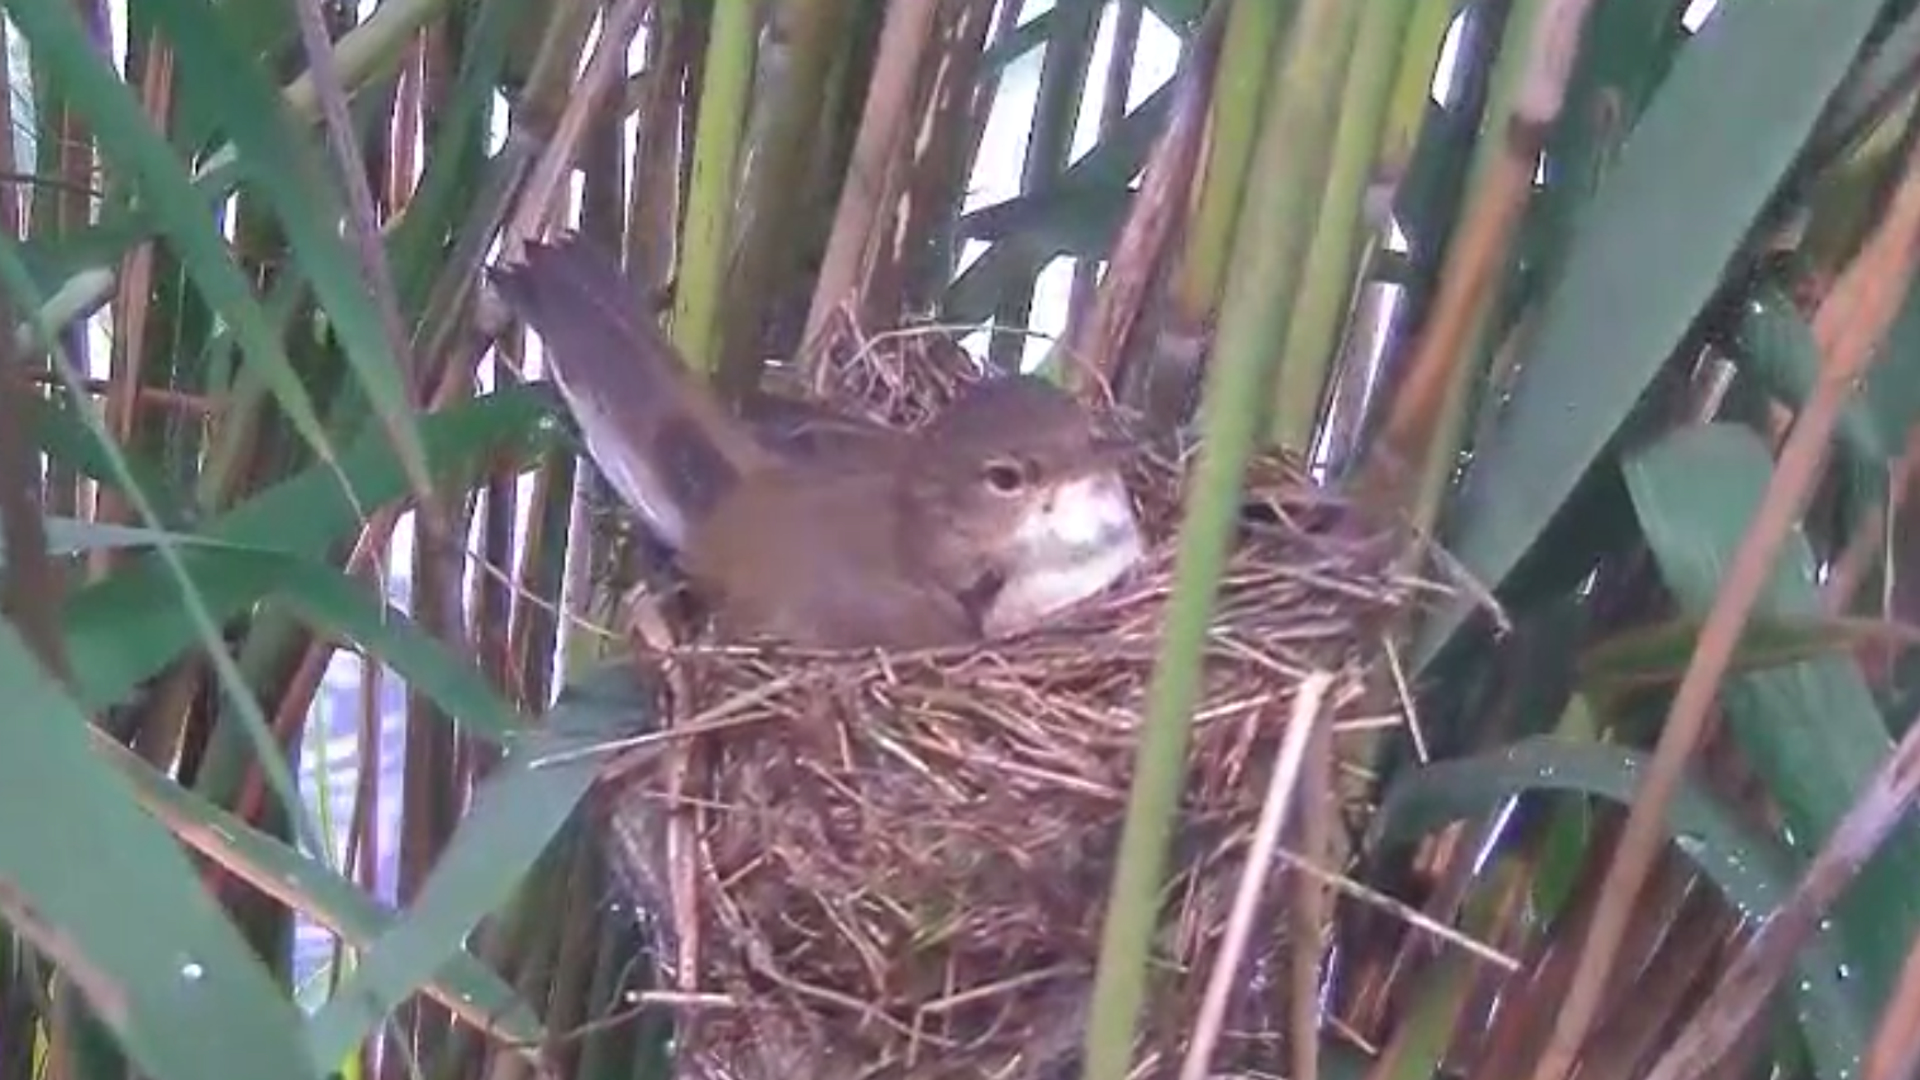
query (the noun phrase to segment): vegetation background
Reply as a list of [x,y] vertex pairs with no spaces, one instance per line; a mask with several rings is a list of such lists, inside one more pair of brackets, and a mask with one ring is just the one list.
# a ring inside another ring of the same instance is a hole
[[[665,1076],[659,1011],[631,981],[634,913],[607,901],[600,853],[580,821],[593,761],[531,769],[548,750],[603,738],[633,711],[582,676],[615,641],[586,531],[598,484],[577,462],[529,344],[483,319],[473,287],[488,256],[555,222],[622,239],[637,276],[666,293],[675,343],[725,386],[846,314],[867,330],[932,319],[1000,361],[1080,357],[1122,378],[1149,410],[1199,403],[1202,448],[1144,745],[1178,747],[1242,461],[1259,444],[1306,453],[1319,475],[1433,533],[1480,590],[1410,629],[1393,659],[1408,688],[1405,725],[1373,748],[1378,807],[1339,902],[1306,927],[1320,1004],[1293,1031],[1300,1074],[1913,1077],[1920,1068],[1920,835],[1912,818],[1916,668],[1909,494],[1920,443],[1920,177],[1915,171],[1920,10],[1903,0],[1069,0],[382,0],[7,0],[0,288],[11,329],[0,357],[0,922],[0,1077]],[[1123,1047],[1147,940],[1124,926],[1110,934],[1088,1045]],[[1142,768],[1119,873],[1152,865],[1166,770]],[[1124,1076],[1124,1054],[1090,1057],[1092,1080]]]

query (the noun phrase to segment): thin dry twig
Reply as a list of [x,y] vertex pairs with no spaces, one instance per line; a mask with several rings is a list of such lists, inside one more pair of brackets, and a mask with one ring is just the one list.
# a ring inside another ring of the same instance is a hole
[[1211,8],[1178,72],[1171,113],[1143,172],[1142,180],[1102,278],[1095,308],[1070,336],[1073,352],[1087,359],[1087,369],[1074,369],[1074,386],[1090,377],[1110,386],[1126,344],[1138,320],[1163,254],[1187,207],[1187,198],[1202,150],[1227,4]]
[[804,355],[827,324],[829,314],[845,301],[855,285],[871,232],[884,207],[887,163],[912,122],[915,96],[911,91],[921,77],[921,62],[934,33],[940,0],[901,0],[888,6],[876,55],[877,60],[828,243],[801,342]]
[[509,263],[519,259],[525,240],[538,235],[556,207],[562,181],[573,165],[588,126],[612,86],[623,80],[630,42],[653,5],[653,0],[620,0],[605,13],[597,43],[571,93],[552,134],[521,189],[514,210],[501,237],[501,258]]
[[1878,1029],[1867,1053],[1862,1074],[1865,1080],[1909,1080],[1920,1075],[1920,941],[1916,941],[1910,949],[1894,993],[1883,1012]]
[[1294,701],[1287,736],[1280,748],[1224,933],[1194,1026],[1193,1036],[1180,1072],[1180,1080],[1205,1080],[1229,999],[1245,954],[1246,946],[1288,815],[1309,744],[1313,739],[1325,699],[1333,683],[1334,673],[1321,671],[1310,676],[1301,684]]
[[[394,361],[411,378],[416,372],[408,361],[409,345],[381,238],[377,215],[364,162],[348,110],[346,91],[340,77],[320,0],[300,0],[294,5],[311,78],[322,112],[328,145],[348,198],[348,223],[362,272],[366,277]],[[419,395],[421,388],[415,386],[412,394]]]
[[1453,947],[1509,973],[1518,971],[1523,966],[1518,959],[1430,916],[1415,908],[1342,875],[1333,873],[1282,847],[1277,857],[1289,867],[1322,884],[1382,911],[1406,924],[1409,928],[1432,938],[1437,942]]
[[1505,152],[1495,160],[1474,194],[1442,271],[1432,311],[1407,362],[1407,374],[1395,397],[1380,444],[1389,456],[1381,461],[1415,463],[1438,451],[1429,445],[1437,432],[1451,388],[1462,375],[1489,291],[1505,272],[1512,234],[1531,196],[1533,178],[1545,140],[1562,109],[1583,26],[1595,0],[1551,0],[1537,16],[1535,35],[1511,115],[1504,118]]

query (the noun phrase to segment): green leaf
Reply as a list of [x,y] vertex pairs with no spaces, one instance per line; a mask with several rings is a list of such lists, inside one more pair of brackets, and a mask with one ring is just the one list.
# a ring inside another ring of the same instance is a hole
[[[12,794],[15,812],[0,815],[0,917],[60,966],[142,1069],[159,1080],[203,1080],[207,1077],[313,1077],[292,1006],[205,889],[171,837],[135,805],[125,784],[90,750],[88,717],[41,669],[9,622],[0,621],[0,688],[12,708],[8,722],[0,723],[0,789]],[[137,897],[138,917],[130,917],[129,902]],[[77,852],[92,852],[101,857],[75,858]]]
[[1920,17],[1910,10],[1878,43],[1837,94],[1812,141],[1812,159],[1820,163],[1845,151],[1896,105],[1902,94],[1911,90],[1916,61],[1920,61]]
[[[1535,791],[1575,792],[1630,805],[1649,759],[1633,749],[1541,736],[1477,756],[1437,763],[1405,775],[1388,793],[1373,826],[1376,843],[1393,846],[1411,842],[1454,821],[1491,814],[1508,800]],[[1696,784],[1682,783],[1667,812],[1667,831],[1681,851],[1719,888],[1728,901],[1747,916],[1764,918],[1789,895],[1800,871],[1793,857],[1768,838],[1755,834]],[[1834,935],[1822,929],[1799,955],[1793,1003],[1823,1079],[1833,1080],[1857,1075],[1875,1013],[1849,981]],[[1897,963],[1905,952],[1897,949],[1890,957]]]
[[244,559],[274,598],[290,604],[317,625],[355,641],[368,654],[397,670],[411,691],[427,696],[447,715],[459,721],[465,733],[502,744],[528,726],[490,685],[470,660],[461,658],[419,627],[405,613],[381,601],[369,587],[326,565],[274,554],[229,556],[222,565],[231,568]]
[[1058,0],[1051,8],[1021,23],[1004,39],[992,45],[982,54],[981,65],[983,74],[995,74],[1003,71],[1006,66],[1035,50],[1046,46],[1054,36],[1056,24],[1064,20],[1070,24],[1090,6],[1103,4],[1106,0]]
[[[1892,641],[1915,643],[1920,633],[1881,620],[1817,617],[1754,620],[1746,627],[1729,670],[1738,672],[1767,668],[1824,656],[1849,656],[1854,648],[1866,643]],[[1693,653],[1703,618],[1683,618],[1618,634],[1586,650],[1580,661],[1580,678],[1589,688],[1602,687],[1610,691],[1636,686],[1678,683]]]
[[1035,195],[1018,196],[963,215],[958,226],[963,239],[996,243],[1016,237],[1051,257],[1064,254],[1079,257],[1102,257],[1109,251],[1127,215],[1134,192],[1122,183],[1109,186],[1091,183],[1063,185]]
[[[128,779],[141,801],[167,821],[189,823],[198,846],[218,852],[222,858],[274,883],[274,887],[293,907],[312,916],[356,946],[363,946],[387,931],[395,918],[353,883],[323,863],[302,854],[223,809],[190,793],[105,736],[96,737],[96,748]],[[531,1044],[544,1040],[544,1029],[527,1004],[498,975],[463,949],[441,969],[434,981],[449,996],[464,1001],[486,1017],[508,1038]]]
[[[1561,276],[1549,287],[1536,327],[1516,359],[1521,375],[1510,402],[1481,446],[1449,518],[1445,542],[1475,580],[1502,583],[1544,531],[1721,285],[1723,273],[1799,152],[1828,98],[1847,73],[1881,6],[1878,0],[1835,0],[1819,4],[1728,3],[1682,51],[1612,169],[1580,216]],[[1416,661],[1424,670],[1474,608],[1464,599],[1443,609],[1424,629]]]
[[[64,401],[58,403],[36,395],[23,398],[35,443],[55,461],[126,496],[128,492],[113,461],[113,452],[77,413],[76,407]],[[175,488],[150,462],[133,457],[131,447],[118,448],[121,462],[162,523],[179,527],[186,522],[185,502]]]
[[[178,602],[175,585],[158,559],[148,556],[69,596],[64,622],[82,702],[91,710],[110,706],[198,641],[192,620]],[[199,535],[211,540],[315,559],[324,558],[359,526],[361,517],[328,468],[317,465],[269,489],[206,524]],[[421,429],[432,475],[443,481],[475,471],[484,464],[529,454],[551,436],[556,400],[546,388],[529,386],[504,390],[422,418]],[[228,619],[260,600],[272,586],[237,565],[228,572],[224,553],[187,549],[179,556],[215,618]],[[406,483],[385,441],[371,432],[337,462],[360,505],[371,509],[403,497]]]
[[[1546,151],[1549,164],[1545,186],[1530,205],[1522,241],[1521,263],[1546,268],[1559,268],[1581,213],[1617,160],[1622,147],[1658,91],[1688,35],[1675,13],[1673,0],[1620,0],[1594,7],[1581,34],[1581,53],[1567,89],[1566,104],[1550,135]],[[1524,297],[1528,290],[1516,289],[1510,292]]]
[[[541,727],[526,732],[512,744],[499,767],[488,776],[410,910],[397,925],[379,939],[310,1026],[317,1061],[337,1061],[365,1038],[386,1015],[457,953],[480,919],[503,905],[591,787],[605,760],[600,754],[565,756],[655,724],[652,700],[639,690],[626,664],[605,666],[563,690]],[[620,691],[610,696],[602,687],[612,683]]]
[[[1920,416],[1920,290],[1910,290],[1884,344],[1882,359],[1868,370],[1859,391],[1844,406],[1835,435],[1858,464],[1883,468],[1903,451],[1908,430]],[[1823,363],[1811,329],[1790,298],[1776,286],[1757,291],[1744,305],[1735,339],[1736,357],[1775,396],[1796,408],[1803,406],[1817,383]]]
[[1210,0],[1144,0],[1146,8],[1178,35],[1187,36],[1197,24],[1207,9]]
[[[193,583],[179,549],[164,532],[158,534],[155,556],[169,590],[168,601],[176,601],[190,639],[202,644],[224,699],[239,719],[271,790],[288,813],[294,830],[315,847],[321,840],[297,791],[297,784],[260,705],[225,646],[216,620]],[[20,300],[22,309],[32,312],[29,326],[47,345],[56,367],[73,394],[81,393],[77,373],[49,320],[52,311],[37,291],[12,239],[0,237],[0,287]],[[138,518],[151,526],[160,524],[155,509],[135,485],[124,456],[97,416],[86,410],[77,412],[126,493]]]
[[[202,193],[196,190],[167,141],[153,129],[130,87],[97,55],[72,6],[57,0],[14,0],[6,11],[28,40],[38,60],[64,90],[91,127],[111,168],[137,182],[141,198],[159,227],[175,247],[183,265],[207,302],[232,328],[297,431],[324,460],[333,458],[332,448],[309,397],[262,308],[229,255]],[[181,71],[191,70],[182,56]]]
[[[401,675],[410,689],[431,699],[444,713],[458,721],[467,734],[501,744],[526,725],[469,660],[463,659],[423,630],[405,613],[385,603],[368,584],[352,579],[331,565],[274,551],[184,536],[181,542],[215,549],[218,584],[205,590],[211,593],[244,593],[260,600],[287,603],[322,630],[350,639]],[[148,530],[117,530],[147,535]]]
[[[1048,44],[1054,35],[1056,22],[1065,21],[1070,25],[1085,7],[1106,0],[1058,0],[1051,8],[1023,22],[1005,39],[986,50],[982,59],[983,70],[989,73],[998,72],[1025,55]],[[1205,11],[1208,0],[1146,0],[1145,7],[1171,31],[1182,38],[1188,38]]]
[[[1727,678],[1720,690],[1730,732],[1778,806],[1792,846],[1809,856],[1825,839],[1890,754],[1893,745],[1869,690],[1851,658],[1827,657]],[[1718,424],[1683,430],[1631,458],[1626,465],[1626,479],[1662,577],[1686,614],[1702,618],[1718,593],[1732,556],[1759,507],[1773,465],[1759,439],[1744,428]],[[1863,987],[1873,1001],[1885,1001],[1920,922],[1920,826],[1910,822],[1893,834],[1834,910],[1843,941]],[[1786,620],[1817,617],[1822,610],[1810,547],[1798,533],[1789,542],[1754,609],[1755,618]]]
[[[383,421],[407,475],[425,479],[426,468],[407,388],[361,267],[336,224],[343,209],[330,187],[318,184],[323,168],[305,140],[296,138],[278,90],[255,57],[239,45],[229,24],[202,0],[149,0],[134,7],[165,34],[176,55],[177,89],[184,101],[217,101],[250,191],[273,207],[301,270],[309,279],[353,370]],[[178,179],[184,188],[189,182],[183,172]]]
[[[1084,240],[1088,222],[1057,224],[1043,219],[1029,222],[1024,230],[1014,230],[986,250],[950,285],[942,305],[946,321],[971,324],[990,318],[1005,288],[1012,282],[1028,279],[1061,250],[1059,239],[1070,233]],[[1155,138],[1163,128],[1172,103],[1172,83],[1168,83],[1139,104],[1099,144],[1060,174],[1056,190],[1086,193],[1102,187],[1128,202],[1130,181],[1144,165]],[[1006,204],[997,204],[969,215],[977,222],[983,214],[990,220]],[[1084,215],[1094,228],[1099,227],[1103,218],[1097,212]],[[1056,215],[1074,204],[1052,202]],[[1033,198],[1051,199],[1053,191],[1036,193]]]
[[[205,540],[191,535],[138,527],[110,525],[63,517],[49,517],[45,519],[47,552],[57,556],[65,556],[96,551],[151,546],[169,542],[177,544],[213,546],[229,550],[245,551],[244,547]],[[8,564],[4,537],[0,537],[0,569]]]

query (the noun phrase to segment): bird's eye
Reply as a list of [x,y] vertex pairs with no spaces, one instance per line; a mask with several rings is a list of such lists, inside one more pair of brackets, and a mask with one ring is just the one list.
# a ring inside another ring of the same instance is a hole
[[1016,494],[1026,486],[1026,471],[1016,462],[1002,460],[988,463],[983,470],[982,476],[987,486],[996,493],[1004,495]]

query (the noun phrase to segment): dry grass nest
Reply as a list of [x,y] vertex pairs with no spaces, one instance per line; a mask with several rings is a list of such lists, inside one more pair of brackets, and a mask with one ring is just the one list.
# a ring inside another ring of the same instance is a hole
[[[613,861],[656,919],[663,984],[726,998],[680,1015],[681,1075],[709,1077],[1038,1077],[1073,1074],[1145,699],[1171,586],[1183,468],[1149,454],[1133,463],[1131,481],[1151,543],[1147,560],[1120,585],[1042,631],[970,648],[885,657],[710,646],[691,630],[685,644],[642,643],[635,652],[664,688],[669,734],[614,766]],[[1410,544],[1399,529],[1376,526],[1275,459],[1251,467],[1248,499],[1265,510],[1249,516],[1217,599],[1170,870],[1173,874],[1141,1052],[1153,1075],[1172,1075],[1187,1039],[1299,683],[1315,669],[1338,675],[1328,703],[1336,726],[1396,723],[1401,711],[1382,641],[1397,616],[1436,590],[1396,569]],[[955,347],[941,338],[907,335],[837,362],[816,393],[894,424],[923,419],[972,375]],[[1284,1070],[1284,925],[1271,887],[1213,1063],[1218,1072],[1276,1076]]]

